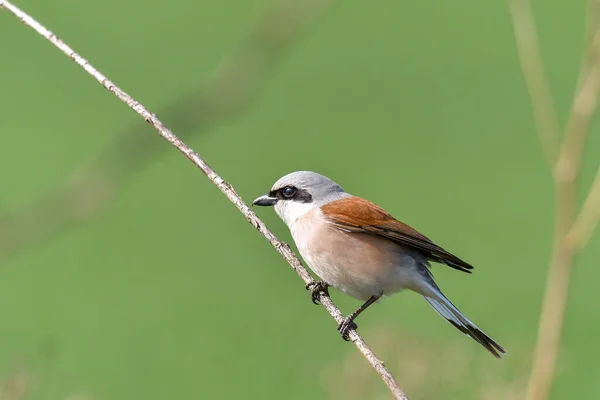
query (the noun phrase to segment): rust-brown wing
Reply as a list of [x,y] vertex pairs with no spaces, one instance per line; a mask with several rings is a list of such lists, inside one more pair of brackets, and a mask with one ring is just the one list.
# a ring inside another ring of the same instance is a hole
[[470,273],[473,267],[435,244],[429,239],[411,227],[397,220],[384,210],[370,201],[356,197],[351,197],[335,201],[321,207],[322,211],[333,224],[340,229],[351,232],[362,232],[377,235],[391,240],[400,244],[409,246],[422,252],[429,260],[445,264],[455,269]]

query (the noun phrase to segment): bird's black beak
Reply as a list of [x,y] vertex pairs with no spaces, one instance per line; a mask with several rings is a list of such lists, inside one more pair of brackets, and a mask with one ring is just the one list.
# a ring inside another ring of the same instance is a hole
[[271,197],[268,195],[264,195],[259,197],[253,201],[252,205],[263,206],[272,206],[276,204],[278,200],[276,197]]

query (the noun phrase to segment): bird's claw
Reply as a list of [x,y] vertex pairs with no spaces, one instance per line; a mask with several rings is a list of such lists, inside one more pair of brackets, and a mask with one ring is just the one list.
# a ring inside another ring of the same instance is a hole
[[329,286],[327,283],[320,281],[316,281],[310,283],[306,285],[306,289],[311,291],[311,298],[313,303],[317,305],[319,304],[319,297],[320,297],[319,293],[322,292],[329,296],[329,294],[328,290]]
[[340,333],[342,337],[345,341],[349,341],[349,331],[351,330],[355,330],[359,327],[357,325],[350,316],[348,317],[347,317],[339,324],[337,329]]

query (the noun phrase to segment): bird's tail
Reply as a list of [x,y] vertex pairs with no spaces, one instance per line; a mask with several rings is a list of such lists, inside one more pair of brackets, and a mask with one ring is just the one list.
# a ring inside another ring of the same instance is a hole
[[430,285],[431,292],[436,296],[423,296],[428,303],[443,317],[455,327],[459,330],[479,343],[498,359],[503,355],[507,355],[506,351],[503,347],[482,331],[464,315],[446,298],[436,284]]

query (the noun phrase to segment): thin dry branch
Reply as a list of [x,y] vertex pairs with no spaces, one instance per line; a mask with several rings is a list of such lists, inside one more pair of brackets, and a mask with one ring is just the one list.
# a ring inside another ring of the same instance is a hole
[[[176,136],[153,114],[142,105],[118,87],[88,62],[62,41],[54,34],[10,2],[4,0],[0,0],[0,7],[5,7],[26,25],[32,28],[49,41],[97,80],[101,85],[131,108],[155,128],[161,136],[172,144],[203,172],[224,194],[238,209],[246,218],[271,244],[277,251],[290,265],[307,285],[315,282],[309,273],[288,245],[278,239],[246,204],[229,183],[225,182],[198,154],[185,144]],[[396,399],[408,399],[397,383],[382,361],[376,357],[359,334],[355,330],[351,330],[349,337],[354,344],[380,376]],[[319,293],[319,301],[339,325],[344,318],[341,312],[329,297],[323,293]]]
[[[272,2],[234,51],[222,60],[206,84],[188,91],[158,107],[158,113],[163,121],[167,121],[172,130],[178,131],[178,138],[186,141],[198,136],[219,124],[239,116],[252,105],[272,72],[290,50],[331,7],[333,0],[288,0]],[[0,261],[17,254],[38,244],[53,240],[74,227],[95,217],[112,202],[118,193],[134,175],[156,159],[168,149],[156,135],[148,135],[148,126],[137,121],[116,135],[97,158],[87,162],[85,168],[78,168],[68,180],[33,202],[16,210],[0,215]]]
[[[597,0],[590,0],[588,6],[587,49],[580,70],[577,88],[564,139],[558,150],[558,159],[549,163],[554,177],[556,203],[553,253],[545,288],[531,373],[528,383],[526,398],[530,400],[545,400],[549,397],[556,367],[573,266],[577,252],[584,248],[596,227],[600,213],[600,171],[577,217],[577,187],[584,149],[591,121],[596,111],[600,86],[600,8]],[[542,149],[547,155],[549,131],[542,131],[543,127],[553,126],[557,118],[555,111],[546,105],[553,103],[549,90],[539,89],[550,87],[543,75],[533,76],[531,64],[535,64],[538,72],[543,71],[536,31],[529,0],[511,0],[510,4],[525,80],[531,92],[538,93],[531,96],[534,109],[544,109],[545,113],[534,112]],[[523,42],[533,51],[533,55],[522,50]]]

